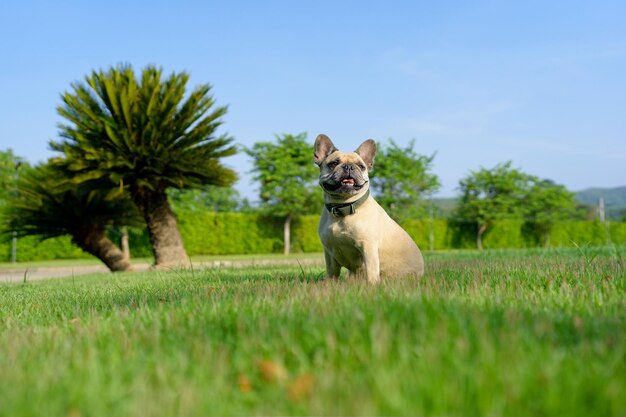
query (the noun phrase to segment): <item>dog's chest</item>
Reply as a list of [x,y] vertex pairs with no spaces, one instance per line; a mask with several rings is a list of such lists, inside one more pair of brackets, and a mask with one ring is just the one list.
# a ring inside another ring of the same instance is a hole
[[335,219],[328,217],[320,222],[319,232],[322,243],[325,249],[329,253],[344,266],[350,269],[359,267],[362,263],[362,259],[363,253],[362,248],[362,244],[364,237],[358,222],[349,221],[353,219]]
[[343,244],[354,244],[359,234],[358,232],[358,228],[348,222],[344,221],[336,221],[334,222],[329,222],[325,228],[324,233],[328,239],[328,243],[335,242],[339,242]]

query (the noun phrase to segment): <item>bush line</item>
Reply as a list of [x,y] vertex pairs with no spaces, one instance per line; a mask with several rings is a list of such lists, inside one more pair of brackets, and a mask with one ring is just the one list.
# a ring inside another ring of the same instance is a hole
[[[208,213],[178,214],[178,222],[188,255],[216,255],[282,253],[283,219],[259,214],[237,213]],[[475,225],[436,218],[432,223],[427,220],[405,220],[402,225],[422,250],[430,249],[430,230],[433,230],[433,246],[434,250],[459,249],[474,249],[476,245]],[[571,247],[577,245],[604,245],[608,243],[626,244],[626,223],[621,222],[577,221],[564,221],[555,225],[550,237],[550,247]],[[18,262],[61,259],[91,258],[73,244],[68,236],[41,241],[35,237],[18,238],[17,257]],[[528,225],[521,220],[502,220],[495,223],[486,233],[483,239],[484,247],[488,249],[541,247],[540,239],[528,231]],[[321,252],[322,248],[317,235],[318,215],[307,215],[294,219],[291,232],[293,252]],[[150,257],[152,254],[147,233],[143,228],[129,230],[129,240],[132,257]],[[7,239],[0,242],[0,261],[9,262],[11,250],[11,240]],[[119,242],[119,234],[111,230],[110,235],[114,241]]]

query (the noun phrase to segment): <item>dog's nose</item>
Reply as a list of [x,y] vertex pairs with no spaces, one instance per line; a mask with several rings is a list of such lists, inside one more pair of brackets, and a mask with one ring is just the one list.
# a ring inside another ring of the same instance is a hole
[[350,171],[354,171],[354,169],[355,169],[353,164],[347,164],[343,166],[344,171],[348,172]]

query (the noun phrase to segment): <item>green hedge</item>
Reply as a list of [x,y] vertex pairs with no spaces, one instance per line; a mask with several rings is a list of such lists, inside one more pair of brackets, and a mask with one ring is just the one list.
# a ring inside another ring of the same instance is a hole
[[[18,238],[16,256],[18,262],[34,261],[58,259],[70,259],[89,258],[92,256],[84,252],[78,247],[72,243],[69,236],[65,236],[49,239],[42,241],[38,238],[33,236]],[[0,244],[0,262],[9,262],[11,258],[12,244],[10,239],[4,239]]]
[[[178,221],[179,226],[188,255],[211,254],[219,255],[232,254],[277,253],[283,251],[283,219],[256,214],[230,213],[209,213],[180,215]],[[320,216],[301,216],[293,220],[291,227],[291,246],[293,252],[318,252],[322,250],[317,234],[317,223]],[[129,244],[133,256],[151,256],[151,252],[147,230],[134,229],[129,232]]]
[[[224,255],[229,254],[282,253],[283,219],[255,214],[231,213],[180,213],[178,221],[187,252],[190,256],[204,254]],[[428,220],[410,220],[403,222],[403,226],[422,249],[426,250],[430,248],[429,236],[432,227],[434,250],[476,248],[476,225],[436,219],[432,223]],[[600,222],[578,221],[570,221],[556,224],[550,238],[550,244],[554,247],[582,245],[602,245],[607,243],[607,235],[610,242],[618,244],[626,243],[626,223],[611,222],[606,225]],[[17,261],[81,258],[91,257],[72,244],[68,236],[40,242],[36,237],[18,238]],[[522,220],[497,221],[483,236],[484,248],[521,248],[538,246],[537,239],[525,231]],[[320,252],[322,248],[317,235],[318,215],[297,217],[292,224],[292,252]],[[143,229],[131,229],[128,234],[132,257],[148,257],[152,255],[147,232]],[[0,261],[10,261],[11,241],[5,236],[0,243]],[[119,242],[119,235],[111,232],[111,239]]]

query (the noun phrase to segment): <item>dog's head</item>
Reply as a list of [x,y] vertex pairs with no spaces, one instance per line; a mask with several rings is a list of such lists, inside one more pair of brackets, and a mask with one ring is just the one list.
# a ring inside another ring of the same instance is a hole
[[320,167],[320,173],[319,182],[325,193],[340,198],[347,198],[369,188],[369,180],[368,171],[372,168],[376,151],[376,143],[371,139],[366,140],[359,146],[355,152],[349,153],[345,153],[338,150],[326,135],[321,134],[317,136],[314,147],[314,162]]

